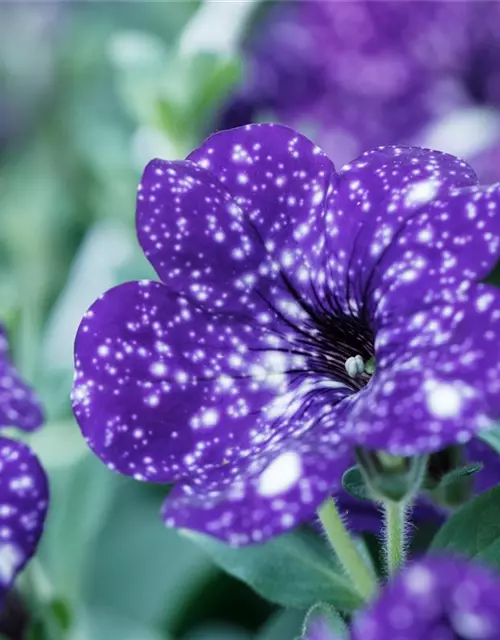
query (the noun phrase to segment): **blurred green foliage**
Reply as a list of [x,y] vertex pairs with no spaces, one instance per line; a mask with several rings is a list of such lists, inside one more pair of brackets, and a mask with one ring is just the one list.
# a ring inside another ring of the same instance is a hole
[[[232,24],[219,25],[219,36],[203,14],[200,22],[198,1],[142,2],[2,3],[0,11],[0,315],[10,330],[16,362],[40,393],[48,415],[45,429],[27,438],[42,459],[50,475],[52,501],[45,536],[37,558],[21,576],[18,587],[31,612],[30,640],[249,640],[279,640],[299,634],[303,613],[283,611],[269,604],[237,580],[222,573],[205,554],[186,537],[164,527],[157,513],[168,488],[146,486],[111,473],[88,451],[70,412],[69,397],[73,372],[73,336],[84,311],[102,291],[124,280],[155,276],[135,241],[134,222],[135,191],[143,164],[153,156],[180,158],[209,133],[217,106],[239,77],[241,63],[231,47],[243,32],[251,13],[248,6]],[[217,50],[221,28],[229,46]],[[212,42],[203,43],[204,27]],[[199,38],[189,42],[190,30]]]

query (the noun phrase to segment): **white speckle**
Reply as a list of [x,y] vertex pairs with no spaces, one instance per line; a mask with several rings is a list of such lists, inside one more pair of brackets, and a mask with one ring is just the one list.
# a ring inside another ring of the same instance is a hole
[[418,272],[413,269],[407,269],[407,270],[402,273],[401,272],[400,279],[406,282],[411,282],[416,280],[418,276]]
[[419,232],[417,238],[418,236],[419,241],[423,242],[424,243],[428,243],[432,240],[433,234],[431,229],[427,228],[423,229]]
[[229,357],[229,363],[231,367],[237,368],[242,366],[243,362],[242,357],[237,354],[232,353]]
[[488,309],[494,299],[493,295],[490,293],[485,293],[478,297],[476,301],[476,306],[479,311],[482,312]]
[[97,350],[99,356],[104,357],[108,356],[110,351],[109,347],[106,345],[100,345]]
[[295,519],[293,515],[289,513],[286,513],[282,515],[281,519],[281,523],[283,527],[290,528],[295,523]]
[[454,630],[458,636],[472,640],[485,640],[492,637],[491,635],[492,629],[490,622],[485,618],[478,615],[470,611],[457,610],[451,613],[451,620]]
[[167,368],[165,364],[161,362],[155,362],[150,366],[150,370],[153,375],[159,377],[163,377],[165,376],[167,372]]
[[323,201],[324,197],[324,192],[321,190],[317,190],[314,194],[312,199],[312,203],[314,206],[318,206]]
[[158,395],[154,394],[149,394],[145,399],[146,404],[151,407],[155,407],[159,405],[160,399]]
[[31,488],[33,485],[33,478],[28,475],[23,475],[18,477],[14,478],[10,481],[9,486],[12,490],[16,492],[25,490]]
[[456,417],[459,413],[461,408],[462,402],[460,394],[456,387],[450,384],[437,382],[433,382],[426,385],[427,389],[427,405],[432,414],[439,418],[449,418]]
[[302,470],[301,457],[295,452],[290,451],[281,454],[270,463],[260,476],[258,486],[258,492],[265,497],[273,497],[286,492],[292,488],[300,478]]
[[408,568],[403,579],[407,590],[414,594],[426,594],[433,588],[434,580],[432,573],[427,569],[420,566],[415,566]]
[[219,419],[219,415],[217,409],[211,408],[203,412],[201,416],[201,423],[206,427],[211,427],[216,425]]
[[436,195],[438,188],[438,182],[431,180],[423,180],[418,182],[417,182],[410,185],[406,194],[405,201],[405,205],[408,206],[422,205],[431,201]]
[[221,374],[218,379],[218,382],[221,388],[226,390],[231,388],[232,387],[234,383],[233,379],[229,376],[225,374]]
[[294,261],[294,256],[292,252],[288,250],[284,250],[281,256],[281,260],[282,264],[285,267],[291,267]]

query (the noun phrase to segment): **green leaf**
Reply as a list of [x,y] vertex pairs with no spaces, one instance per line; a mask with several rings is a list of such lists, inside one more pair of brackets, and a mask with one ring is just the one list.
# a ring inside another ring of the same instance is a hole
[[111,508],[97,538],[91,561],[86,569],[86,584],[82,599],[90,609],[102,607],[121,615],[148,623],[160,620],[171,628],[195,593],[218,571],[201,550],[176,531],[165,527],[159,515],[161,504],[167,494],[167,487],[154,488],[131,480],[124,480],[120,484]]
[[500,454],[500,426],[492,429],[487,430],[479,432],[479,438],[488,444],[492,448]]
[[52,503],[58,507],[50,510],[39,553],[42,565],[48,568],[49,579],[56,594],[63,596],[72,608],[80,603],[84,576],[89,564],[88,560],[95,557],[95,547],[96,539],[105,522],[116,491],[126,480],[109,471],[102,462],[88,453],[71,467],[63,467],[53,470],[51,474],[51,493]]
[[64,631],[68,631],[70,629],[72,622],[72,613],[68,605],[64,600],[58,598],[53,600],[50,604],[50,608],[61,629]]
[[477,463],[473,462],[453,470],[445,474],[442,478],[438,486],[440,488],[450,487],[454,485],[458,481],[471,476],[479,471],[483,469],[483,464],[479,462]]
[[30,604],[30,619],[26,635],[26,640],[65,640],[71,625],[72,619],[71,613],[66,603],[59,599],[44,603],[31,599]]
[[460,554],[472,559],[476,559],[495,567],[500,567],[500,487],[494,487],[463,506],[452,515],[438,532],[430,547],[430,551],[447,551]]
[[166,96],[157,99],[153,105],[155,112],[155,123],[161,131],[178,144],[182,144],[184,140],[189,133],[189,128],[191,125],[189,113],[186,109],[185,105],[180,105]]
[[189,108],[190,116],[201,132],[217,107],[229,93],[231,89],[237,82],[241,74],[240,62],[236,59],[222,58],[212,54],[200,54],[192,59],[192,73],[196,83],[196,89],[193,93],[193,100]]
[[163,633],[153,627],[137,621],[125,615],[103,608],[88,609],[80,621],[74,637],[95,640],[168,640]]
[[236,549],[207,536],[190,532],[185,534],[205,550],[220,567],[249,585],[259,594],[270,601],[284,606],[307,609],[319,601],[329,602],[342,611],[352,611],[361,605],[361,599],[342,572],[324,541],[318,535],[306,530],[298,530],[273,539],[263,544]]
[[342,483],[345,490],[353,496],[358,499],[366,501],[371,501],[370,493],[362,475],[361,471],[358,466],[353,466],[345,472],[342,478]]
[[473,480],[472,476],[483,468],[483,463],[470,463],[457,468],[453,469],[442,476],[436,485],[434,480],[428,478],[424,481],[423,488],[428,490],[431,497],[432,501],[445,507],[457,508],[470,500],[473,493]]
[[344,621],[340,615],[335,609],[328,605],[323,603],[318,603],[309,610],[303,625],[303,634],[304,640],[306,640],[313,637],[312,632],[310,636],[311,627],[319,622],[323,624],[331,633],[332,637],[337,638],[344,637],[347,633],[347,627]]
[[281,610],[270,618],[266,623],[259,631],[255,640],[290,640],[299,634],[302,627],[303,617],[303,612],[298,610],[290,609]]
[[207,626],[204,625],[201,629],[199,628],[185,636],[185,640],[252,640],[252,637],[248,633],[244,631],[224,623],[220,623],[218,624],[211,624]]

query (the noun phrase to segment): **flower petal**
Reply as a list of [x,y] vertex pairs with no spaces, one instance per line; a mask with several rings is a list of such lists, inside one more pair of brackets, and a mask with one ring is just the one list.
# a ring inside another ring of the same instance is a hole
[[273,296],[290,298],[288,279],[306,290],[308,282],[321,270],[324,240],[323,225],[326,197],[336,177],[333,164],[312,142],[289,128],[277,125],[254,125],[215,134],[183,162],[152,161],[146,168],[139,189],[137,204],[137,230],[140,243],[159,276],[173,290],[190,296],[206,307],[224,309],[246,306],[250,311],[261,308]]
[[302,371],[304,367],[301,357],[280,349],[280,335],[265,334],[260,349],[258,328],[251,313],[212,313],[173,293],[164,284],[144,281],[121,285],[109,291],[95,302],[81,323],[75,343],[76,374],[72,398],[75,415],[90,446],[107,464],[123,473],[152,481],[167,482],[207,470],[256,453],[271,440],[276,441],[305,430],[331,410],[333,404],[350,392],[342,385],[316,376],[313,385]]
[[207,169],[221,181],[240,207],[250,214],[253,222],[260,229],[271,229],[283,238],[283,232],[291,223],[292,231],[297,234],[299,226],[307,221],[311,211],[320,211],[335,177],[335,168],[331,160],[309,139],[288,127],[276,124],[253,124],[215,133],[189,155],[188,159]]
[[419,307],[446,302],[453,303],[458,291],[466,291],[470,281],[479,282],[488,276],[497,263],[500,250],[500,183],[489,187],[477,186],[455,189],[430,203],[417,215],[407,219],[404,227],[379,262],[380,275],[373,295],[377,302],[376,319],[378,326],[390,324],[395,316],[407,314]]
[[450,444],[466,442],[480,430],[493,426],[500,417],[500,345],[497,339],[500,331],[500,291],[487,285],[478,285],[451,303],[428,308],[394,322],[392,326],[378,333],[376,341],[377,371],[369,383],[358,395],[346,429],[366,446],[385,450],[396,455],[414,455],[418,453],[436,451]]
[[298,439],[291,438],[277,446],[272,447],[255,461],[242,460],[237,468],[221,469],[219,475],[208,484],[203,478],[196,482],[184,483],[176,486],[165,502],[163,515],[168,526],[192,529],[221,539],[236,547],[263,541],[291,529],[313,517],[317,509],[330,493],[340,487],[342,475],[348,467],[352,453],[347,443],[341,443],[337,437],[323,442],[320,432],[325,430],[325,426],[318,426],[308,434]]
[[0,438],[0,602],[11,585],[15,577],[33,555],[43,531],[48,502],[48,487],[46,475],[39,461],[27,445],[10,439]]
[[355,618],[352,629],[352,640],[383,640],[401,638],[408,640],[420,640],[424,638],[462,638],[492,640],[500,637],[500,612],[498,606],[500,598],[500,581],[488,569],[459,558],[431,557],[407,567],[383,589],[377,599]]
[[[403,237],[408,220],[427,211],[430,202],[447,194],[452,187],[464,187],[476,184],[477,180],[473,170],[464,162],[452,156],[435,151],[410,147],[379,147],[362,155],[356,160],[341,169],[337,188],[331,195],[327,219],[328,284],[338,297],[351,305],[366,306],[369,313],[377,299],[373,292],[388,276],[387,269],[382,267],[386,252],[392,252],[398,238]],[[400,258],[404,250],[399,249],[397,254]],[[407,263],[406,267],[409,272],[411,268]]]
[[30,386],[24,382],[10,360],[7,336],[2,326],[0,324],[0,426],[14,426],[27,431],[33,430],[39,427],[43,421],[43,414],[39,402]]

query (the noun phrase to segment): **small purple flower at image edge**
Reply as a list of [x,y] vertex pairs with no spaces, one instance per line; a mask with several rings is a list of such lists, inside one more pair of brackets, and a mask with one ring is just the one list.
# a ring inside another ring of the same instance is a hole
[[[48,505],[49,495],[48,481],[44,470],[36,456],[27,444],[2,435],[0,439],[0,606],[18,574],[34,554],[43,532]],[[28,433],[39,428],[43,421],[43,413],[35,393],[19,374],[10,359],[8,339],[4,327],[0,324],[0,427],[16,427]]]

